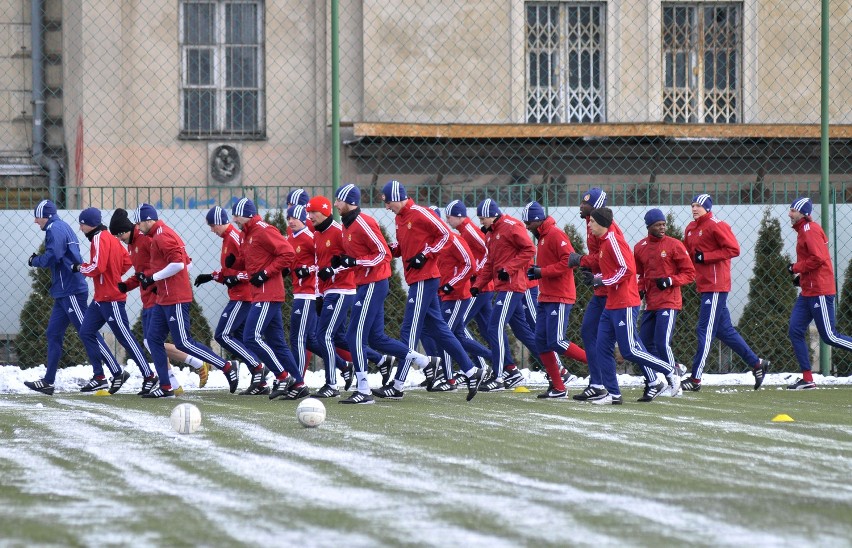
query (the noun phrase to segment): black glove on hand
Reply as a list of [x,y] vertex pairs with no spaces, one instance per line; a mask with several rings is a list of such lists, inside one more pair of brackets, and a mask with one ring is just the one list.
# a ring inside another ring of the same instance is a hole
[[695,253],[695,262],[699,264],[703,264],[704,262],[704,255],[702,251],[700,250],[696,250]]
[[534,266],[530,267],[527,272],[527,276],[529,280],[537,280],[542,278],[541,268],[535,264]]
[[792,275],[793,274],[795,274],[793,270],[794,264],[795,263],[789,263],[787,267],[788,272]]
[[470,279],[471,284],[474,284],[476,282],[477,278],[477,276],[476,275],[472,275]]
[[417,254],[413,257],[407,261],[409,268],[418,269],[422,269],[425,264],[427,258],[422,252]]
[[207,282],[213,281],[213,276],[210,274],[199,274],[196,278],[194,282],[194,287],[198,287]]
[[232,275],[230,276],[226,276],[223,280],[223,282],[229,289],[235,287],[240,281],[236,275]]
[[472,296],[472,297],[476,297],[480,292],[480,290],[479,289],[475,287],[471,287],[470,292]]
[[800,287],[801,279],[800,281],[800,276],[797,274],[793,277],[792,282],[795,287]]
[[500,269],[497,276],[500,281],[508,282],[510,280],[510,276],[508,272],[503,269]]
[[672,287],[673,283],[671,277],[667,277],[665,278],[659,278],[655,279],[656,286],[661,290],[664,290]]
[[153,286],[151,290],[152,293],[156,295],[157,293],[157,287],[155,286]]
[[330,267],[325,267],[319,270],[318,274],[319,280],[326,281],[330,279],[334,276],[334,270]]
[[232,268],[236,261],[236,256],[232,253],[225,257],[224,264],[225,268]]
[[137,276],[143,289],[146,289],[151,286],[155,284],[155,279],[151,276],[147,276],[143,274],[137,274]]
[[483,226],[481,226],[480,229],[483,234],[487,234],[491,229],[487,227]]
[[269,278],[265,270],[256,272],[252,275],[250,279],[250,283],[256,287],[261,287]]
[[447,295],[451,294],[454,290],[454,287],[450,284],[448,283],[443,285],[440,289],[443,293]]
[[601,275],[595,275],[594,277],[593,275],[592,287],[595,288],[603,287],[604,285],[603,280]]
[[592,285],[595,277],[591,270],[585,269],[581,269],[580,273],[583,282],[587,285]]
[[117,287],[121,293],[127,293],[128,291],[128,287],[126,283],[124,282],[118,282]]
[[321,315],[324,301],[322,296],[320,296],[316,298],[315,303],[315,309],[318,315]]
[[309,277],[310,277],[310,270],[307,266],[302,266],[295,269],[295,274],[297,278],[301,279],[305,279]]
[[80,266],[82,266],[78,263],[74,263],[71,267],[71,271],[76,273],[79,272],[80,272]]
[[569,253],[568,262],[568,266],[573,268],[580,266],[581,260],[583,255],[575,252]]
[[639,292],[640,299],[645,299],[646,293],[647,292],[643,289],[640,289]]
[[290,275],[291,271],[289,267],[285,267],[281,272],[283,278],[284,277],[285,278]]
[[347,255],[338,255],[332,257],[331,264],[332,268],[336,269],[342,267],[354,267],[356,264],[355,258]]
[[28,266],[32,267],[33,266],[33,262],[37,255],[38,254],[34,253],[29,257],[28,262]]

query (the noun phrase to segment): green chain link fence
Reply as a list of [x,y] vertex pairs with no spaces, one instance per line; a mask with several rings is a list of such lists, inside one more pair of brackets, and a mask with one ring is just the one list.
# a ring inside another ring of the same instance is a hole
[[[645,235],[642,216],[649,207],[662,207],[678,230],[689,222],[688,204],[697,192],[714,196],[714,213],[732,225],[744,252],[734,263],[734,286],[729,301],[734,319],[750,343],[785,369],[796,369],[786,337],[786,315],[794,295],[780,266],[794,252],[794,235],[784,214],[796,196],[818,197],[820,174],[820,3],[814,0],[719,2],[531,2],[373,1],[156,0],[142,4],[120,0],[0,0],[0,213],[9,230],[1,242],[6,297],[0,305],[1,362],[17,361],[16,339],[41,333],[45,326],[22,313],[33,287],[23,260],[43,241],[30,212],[37,200],[50,196],[66,211],[61,214],[76,229],[74,212],[92,205],[106,210],[152,202],[186,239],[198,273],[214,267],[219,240],[204,225],[203,211],[248,195],[267,213],[283,208],[289,189],[300,187],[312,194],[332,194],[333,103],[340,105],[340,178],[360,185],[365,200],[393,236],[392,216],[381,209],[380,188],[390,178],[400,179],[419,203],[442,205],[460,198],[471,208],[488,195],[514,216],[527,201],[538,199],[561,225],[586,235],[576,207],[589,186],[603,187],[631,244]],[[829,117],[832,214],[827,224],[840,289],[850,260],[847,219],[852,197],[852,97],[852,32],[845,3],[831,3]],[[694,349],[694,323],[685,310],[675,339],[678,359],[688,364]],[[215,320],[225,295],[204,286],[195,293],[207,319]],[[726,348],[715,349],[709,371],[744,370]],[[841,293],[838,320],[842,331],[852,332],[852,287]],[[339,12],[339,65],[332,65],[332,17]],[[852,366],[842,351],[833,353],[833,367],[847,375]],[[332,80],[340,82],[339,104],[334,102]],[[572,316],[572,330],[580,318],[581,302]],[[131,320],[139,312],[131,297]]]

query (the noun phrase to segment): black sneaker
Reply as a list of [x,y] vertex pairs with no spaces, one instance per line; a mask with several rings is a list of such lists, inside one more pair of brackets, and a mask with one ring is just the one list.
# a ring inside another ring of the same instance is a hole
[[119,391],[125,382],[130,378],[130,374],[126,371],[122,369],[121,373],[112,378],[111,381],[110,386],[108,390],[110,394],[114,394]]
[[354,377],[354,362],[345,362],[345,367],[341,371],[341,376],[344,381],[344,390],[349,390],[352,384]]
[[52,383],[48,383],[43,379],[36,381],[28,381],[24,382],[25,386],[30,389],[48,395],[53,395],[55,387]]
[[282,396],[286,395],[290,388],[295,382],[295,381],[291,375],[288,375],[284,380],[280,381],[275,381],[272,388],[271,392],[269,394],[269,399],[275,399]]
[[432,392],[441,392],[454,391],[459,388],[455,384],[445,380],[441,380],[435,382],[432,387],[428,390]]
[[[236,390],[238,386],[239,380],[239,374],[237,364],[228,360],[224,369],[223,367],[223,372],[227,379],[229,386],[229,391],[233,394]],[[226,371],[224,370],[230,366],[230,368]]]
[[537,395],[537,399],[565,399],[567,396],[567,391],[563,390],[558,390],[552,387],[544,392]]
[[652,385],[647,382],[646,379],[644,394],[636,401],[641,402],[650,402],[654,400],[667,387],[665,383],[661,381],[659,381]]
[[573,400],[578,401],[589,401],[589,399],[597,396],[601,391],[605,392],[605,390],[594,387],[589,385],[584,391],[580,393],[573,396]]
[[136,394],[141,396],[149,393],[157,386],[158,382],[158,377],[154,375],[143,378],[143,382],[140,391]]
[[768,369],[771,364],[769,360],[760,359],[757,365],[753,368],[752,373],[755,379],[754,386],[754,390],[758,390],[763,383],[766,373]]
[[355,391],[347,398],[339,401],[338,403],[343,404],[374,404],[375,401],[371,395]]
[[271,392],[270,388],[265,381],[261,378],[259,382],[254,382],[251,384],[244,390],[238,393],[240,395],[250,396],[253,395],[267,395]]
[[521,384],[524,380],[523,376],[518,368],[515,368],[510,371],[508,369],[504,374],[503,379],[503,383],[506,389],[511,389]]
[[141,396],[143,398],[174,398],[175,396],[173,390],[164,390],[161,386],[156,388],[148,393]]
[[[426,378],[425,382],[426,382],[425,386],[429,391],[435,383],[435,377],[439,367],[441,358],[435,357],[428,357],[428,363],[423,368],[423,372]],[[423,383],[420,384],[423,386]]]
[[592,400],[590,401],[594,404],[601,405],[623,405],[623,400],[622,395],[614,395],[607,392],[604,397]]
[[319,398],[332,398],[340,396],[340,391],[333,387],[325,383],[312,397]]
[[[791,390],[805,390],[814,389],[817,387],[814,381],[807,381],[803,379],[799,379],[794,383],[787,385],[786,389]],[[52,392],[52,386],[51,388],[51,394]],[[29,384],[28,382],[24,384]]]
[[504,384],[502,378],[492,377],[485,381],[479,386],[478,391],[487,392],[492,392],[501,391],[505,389]]
[[562,368],[561,373],[561,377],[565,386],[572,382],[577,380],[577,376],[569,372],[566,368]]
[[[588,392],[588,396],[579,401],[585,401],[594,402],[605,399],[611,395],[605,388],[589,387],[581,394],[585,396]],[[576,400],[577,396],[574,397]]]
[[310,392],[308,388],[305,384],[302,384],[298,386],[291,386],[287,391],[281,398],[283,400],[296,400],[304,398],[310,396]]
[[382,378],[382,385],[385,385],[389,382],[393,367],[396,360],[395,356],[388,355],[384,355],[382,361],[378,366],[379,372]]
[[403,399],[404,393],[398,390],[392,384],[385,386],[372,390],[372,394],[375,396],[386,399],[399,400]]
[[686,380],[681,380],[681,390],[684,392],[699,392],[701,388],[701,384],[699,380],[693,378],[689,378]]
[[95,376],[80,389],[80,391],[85,393],[94,392],[100,390],[107,390],[109,386],[105,379],[97,379]]
[[474,398],[480,387],[484,374],[485,374],[483,368],[478,368],[476,372],[469,376],[465,379],[468,389],[468,393],[466,397],[466,401],[470,401]]

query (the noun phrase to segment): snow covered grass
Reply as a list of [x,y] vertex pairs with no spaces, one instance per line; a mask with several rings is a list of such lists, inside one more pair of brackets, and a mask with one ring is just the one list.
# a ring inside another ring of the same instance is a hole
[[[212,372],[208,388],[197,390],[197,376],[180,372],[187,394],[176,400],[143,400],[137,396],[139,372],[119,394],[101,398],[76,392],[90,374],[89,367],[61,370],[55,397],[28,392],[22,382],[39,378],[44,371],[0,367],[0,544],[23,545],[193,545],[276,544],[322,546],[428,545],[509,546],[541,544],[847,545],[852,537],[852,387],[847,379],[817,378],[821,389],[803,392],[781,391],[785,375],[770,375],[765,389],[753,392],[751,375],[707,376],[701,392],[639,404],[641,379],[624,375],[625,405],[604,408],[570,401],[540,401],[531,393],[481,394],[467,404],[461,392],[436,394],[410,388],[401,402],[381,401],[371,406],[344,406],[327,400],[328,420],[318,429],[303,429],[295,419],[295,403],[228,395],[222,373]],[[203,411],[203,426],[196,434],[179,436],[170,429],[168,415],[178,401],[191,401]],[[796,422],[772,423],[772,417],[788,413]],[[318,388],[322,378],[310,375],[307,384]],[[534,373],[524,372],[531,384],[543,381]],[[573,395],[586,382],[582,379],[569,388]],[[419,372],[412,372],[411,383],[419,384]]]

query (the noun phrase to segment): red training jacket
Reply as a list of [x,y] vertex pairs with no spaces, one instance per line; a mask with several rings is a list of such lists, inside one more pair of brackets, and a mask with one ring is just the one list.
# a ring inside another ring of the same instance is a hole
[[192,302],[192,292],[187,265],[191,262],[186,252],[184,243],[174,230],[164,224],[162,220],[157,220],[148,233],[151,240],[150,271],[151,275],[161,270],[171,263],[184,263],[184,268],[176,274],[170,277],[156,282],[157,292],[157,305],[170,305]]
[[[228,226],[221,236],[223,240],[220,255],[220,261],[221,269],[212,273],[214,280],[224,284],[224,277],[239,275],[239,272],[244,270],[244,261],[241,255],[242,233],[232,225]],[[246,282],[241,282],[232,287],[228,288],[228,295],[230,300],[237,301],[251,301],[251,285]],[[232,254],[235,256],[236,260],[233,265],[229,268],[225,266],[226,257]]]
[[[276,227],[265,222],[256,214],[243,225],[243,240],[241,248],[245,271],[240,273],[240,277],[245,279],[251,289],[251,302],[282,302],[286,301],[282,271],[286,268],[292,268],[295,253],[291,245]],[[264,270],[269,278],[260,287],[256,287],[248,282],[253,275]]]
[[[315,245],[315,262],[318,269],[331,266],[331,260],[333,256],[344,254],[342,225],[330,217],[318,225],[314,233]],[[320,294],[325,295],[330,293],[355,294],[354,269],[338,268],[332,278],[326,281],[318,280],[318,287]]]
[[[684,244],[695,267],[697,290],[702,293],[709,292],[730,292],[731,286],[731,259],[740,255],[740,246],[729,225],[713,216],[712,212],[708,212],[690,223],[685,229]],[[704,263],[695,263],[695,253],[698,249],[704,254]]]
[[[528,279],[526,273],[531,260],[535,254],[535,249],[525,227],[519,220],[504,214],[496,218],[485,240],[488,247],[488,259],[477,277],[475,287],[482,291],[487,282],[493,280],[495,291],[509,291],[522,293],[526,291]],[[498,271],[504,269],[509,275],[509,281],[502,281],[498,279]]]
[[[470,219],[465,217],[457,229],[461,237],[468,245],[473,255],[474,263],[474,276],[477,276],[483,267],[487,260],[488,254],[488,249],[484,235],[480,229],[470,221]],[[480,290],[484,292],[494,292],[494,286],[493,281],[489,280],[489,282]]]
[[93,237],[90,244],[90,254],[91,262],[80,264],[80,272],[87,277],[93,278],[94,284],[94,301],[101,302],[126,301],[126,295],[118,289],[117,284],[122,281],[122,276],[131,268],[132,264],[130,257],[127,251],[118,239],[106,230],[101,229]]
[[[134,227],[131,240],[128,246],[129,254],[135,273],[141,273],[152,276],[153,272],[150,268],[151,238],[143,234],[139,231],[138,227]],[[155,291],[156,286],[150,286],[146,289],[140,289],[143,309],[147,309],[151,308],[156,304],[157,298]],[[134,276],[124,280],[128,288],[128,292],[141,286],[141,282]]]
[[836,295],[836,288],[832,263],[828,248],[828,240],[821,226],[806,217],[797,222],[793,227],[797,233],[796,255],[797,260],[793,267],[793,273],[800,273],[801,296],[808,297]]
[[604,284],[608,289],[606,308],[610,310],[639,306],[641,302],[638,292],[635,261],[629,245],[613,223],[604,236],[598,254],[598,262]]
[[453,291],[447,294],[439,290],[440,301],[454,301],[467,299],[471,298],[470,289],[470,278],[473,274],[473,256],[469,247],[462,237],[450,232],[449,243],[437,257],[436,261],[440,276],[439,282],[441,287],[447,284],[453,285]]
[[537,260],[542,276],[540,280],[538,302],[546,302],[572,304],[576,303],[576,291],[573,268],[568,267],[568,256],[574,249],[567,235],[557,226],[555,220],[548,215],[537,230],[538,237],[537,248]]
[[[586,218],[587,238],[587,246],[589,251],[588,255],[584,256],[581,260],[580,266],[591,269],[593,274],[600,274],[601,272],[598,262],[598,258],[603,239],[595,236],[592,232],[590,226],[590,218]],[[608,294],[609,288],[605,286],[594,289],[594,295],[606,297]],[[623,233],[617,223],[613,222],[610,228],[623,237]]]
[[[639,288],[645,290],[646,310],[682,309],[682,296],[680,287],[687,285],[695,280],[695,269],[683,243],[677,239],[664,235],[661,239],[649,235],[638,242],[634,248],[634,252]],[[656,278],[672,278],[672,287],[662,290],[657,287]]]
[[[430,209],[415,204],[413,200],[408,199],[406,203],[395,217],[396,235],[399,255],[402,260],[402,265],[406,283],[410,285],[420,281],[435,278],[439,278],[440,274],[435,258],[446,246],[450,239],[450,232],[448,226],[434,215]],[[427,259],[422,269],[409,268],[407,261],[419,253],[423,253]]]
[[364,285],[389,278],[391,274],[391,254],[390,249],[375,219],[368,215],[363,213],[359,209],[348,213],[345,217],[343,231],[343,245],[345,254],[356,259],[356,265],[354,269],[354,279],[356,286]]
[[[294,249],[295,257],[293,264],[293,271],[291,274],[293,293],[294,295],[308,295],[312,297],[316,296],[317,290],[316,264],[314,234],[306,227],[294,233],[290,229],[288,239]],[[298,278],[295,273],[295,269],[303,266],[310,269],[310,276],[303,279]]]

